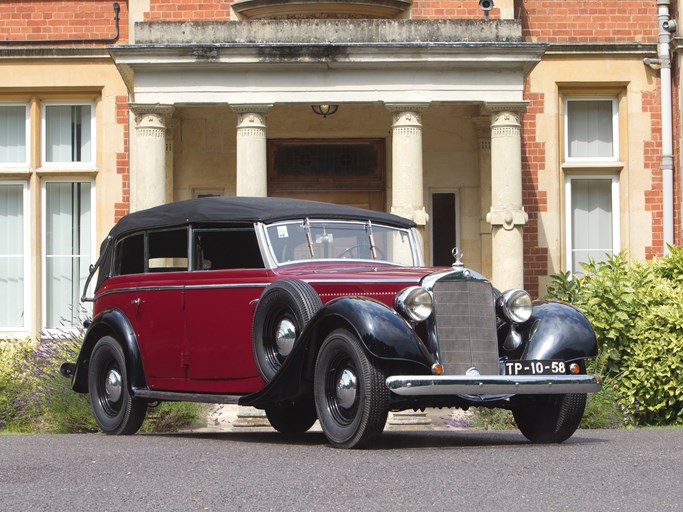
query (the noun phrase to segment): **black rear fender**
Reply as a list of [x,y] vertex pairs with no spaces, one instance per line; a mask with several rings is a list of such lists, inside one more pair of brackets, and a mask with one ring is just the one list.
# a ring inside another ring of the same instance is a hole
[[82,346],[75,366],[72,381],[72,387],[75,392],[88,393],[88,371],[90,356],[98,340],[105,336],[112,336],[121,344],[126,356],[126,362],[128,381],[131,388],[138,388],[146,386],[143,367],[137,340],[132,327],[125,315],[118,309],[109,309],[98,314],[92,321],[86,332]]

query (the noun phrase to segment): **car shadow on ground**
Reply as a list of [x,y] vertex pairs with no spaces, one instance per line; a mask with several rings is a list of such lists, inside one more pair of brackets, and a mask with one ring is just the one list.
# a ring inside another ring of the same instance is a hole
[[[372,445],[370,449],[388,450],[412,448],[416,449],[447,448],[487,447],[502,446],[532,446],[518,431],[489,431],[473,430],[443,431],[385,431],[376,442]],[[173,433],[143,434],[150,435],[173,437],[181,437],[187,439],[208,439],[240,442],[245,443],[281,445],[320,446],[330,445],[322,432],[310,432],[294,435],[287,435],[276,432],[181,432]],[[567,445],[605,443],[607,439],[599,437],[599,431],[580,431],[563,444]]]

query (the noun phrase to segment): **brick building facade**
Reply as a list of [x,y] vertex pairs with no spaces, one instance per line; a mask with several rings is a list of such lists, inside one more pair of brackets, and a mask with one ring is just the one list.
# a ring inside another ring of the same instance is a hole
[[[579,261],[624,249],[632,260],[664,255],[667,243],[681,243],[679,68],[680,45],[675,30],[661,28],[662,15],[678,16],[679,1],[615,1],[496,0],[492,9],[484,13],[478,0],[356,0],[340,1],[190,0],[69,1],[11,0],[0,3],[0,318],[0,336],[21,336],[77,323],[79,290],[104,234],[124,213],[150,205],[204,195],[274,195],[313,198],[391,211],[414,219],[421,227],[428,263],[449,264],[442,247],[458,244],[469,266],[490,276],[497,287],[523,286],[534,295],[543,295],[549,274],[567,270],[580,271]],[[279,155],[305,150],[324,167],[332,143],[342,147],[352,166],[334,176],[323,175],[318,168],[293,170]],[[662,80],[666,66],[658,45],[663,36],[673,63],[672,80]],[[661,112],[670,83],[673,123]],[[337,113],[321,116],[312,107],[336,105]],[[663,154],[672,135],[673,155]]]

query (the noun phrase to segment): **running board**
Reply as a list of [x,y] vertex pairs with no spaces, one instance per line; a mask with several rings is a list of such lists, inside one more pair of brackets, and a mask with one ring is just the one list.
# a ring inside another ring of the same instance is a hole
[[198,393],[175,392],[167,391],[156,391],[148,389],[132,388],[134,398],[140,398],[148,400],[171,401],[181,401],[190,402],[209,403],[238,404],[243,395],[206,394]]

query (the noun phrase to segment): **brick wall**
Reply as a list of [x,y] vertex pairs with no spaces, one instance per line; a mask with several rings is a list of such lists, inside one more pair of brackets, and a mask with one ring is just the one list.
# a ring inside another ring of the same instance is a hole
[[663,199],[661,161],[662,142],[661,138],[662,134],[660,96],[660,81],[657,77],[657,91],[642,93],[642,107],[643,111],[651,114],[652,139],[644,142],[644,169],[651,177],[651,189],[645,192],[645,210],[651,212],[652,218],[652,246],[645,247],[645,255],[647,259],[663,255],[664,242],[663,229]]
[[[0,1],[0,39],[11,40],[97,39],[115,37],[113,0],[65,1],[15,0],[13,1]],[[120,7],[119,38],[117,42],[125,44],[128,40],[128,16],[127,1],[118,0]]]
[[[524,288],[534,297],[539,296],[539,277],[548,276],[548,249],[539,247],[539,213],[547,211],[547,192],[538,190],[539,174],[544,170],[546,157],[545,143],[537,141],[536,132],[536,116],[544,111],[544,93],[530,93],[527,80],[524,93],[525,100],[529,102],[522,119],[522,198],[524,207],[529,217],[528,223],[524,228]],[[544,289],[540,293],[545,293]]]
[[[414,0],[410,12],[410,17],[414,19],[481,19],[485,16],[483,12],[479,7],[479,0]],[[496,19],[500,18],[500,10],[495,6],[490,12],[489,18]]]
[[114,206],[115,210],[115,223],[130,211],[130,185],[129,162],[129,115],[128,100],[127,96],[116,96],[116,123],[123,126],[124,134],[124,147],[122,152],[117,152],[116,157],[116,173],[121,176],[122,188],[122,198],[121,202],[116,202]]
[[150,11],[145,13],[144,20],[149,22],[156,21],[179,21],[183,20],[204,21],[225,21],[230,19],[230,7],[233,0],[150,0]]
[[593,42],[657,42],[657,8],[655,0],[632,1],[628,0],[515,0],[515,18],[521,18],[524,29],[524,35],[527,40],[552,43]]

